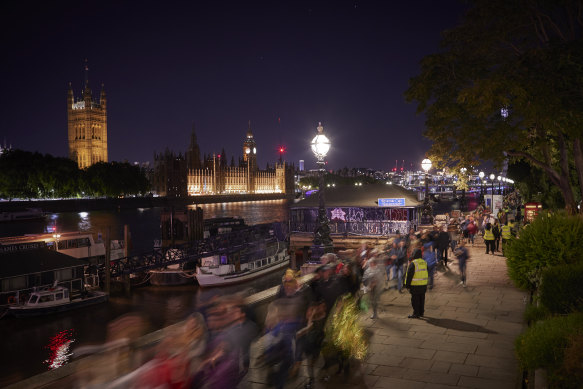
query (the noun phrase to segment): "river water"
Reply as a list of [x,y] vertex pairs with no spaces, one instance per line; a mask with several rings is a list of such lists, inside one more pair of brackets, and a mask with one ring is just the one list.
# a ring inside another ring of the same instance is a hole
[[[225,294],[237,292],[254,293],[279,284],[282,274],[275,273],[258,280],[225,288],[201,289],[194,285],[175,287],[155,287],[149,286],[133,289],[130,296],[122,297],[111,297],[108,303],[68,312],[36,318],[20,319],[6,317],[0,320],[1,342],[0,387],[66,364],[71,360],[73,348],[85,345],[102,343],[106,340],[107,323],[126,313],[140,313],[150,324],[152,331],[182,320],[196,309],[197,301],[205,301],[215,294]],[[160,238],[160,208],[135,209],[135,210],[76,212],[51,214],[46,221],[11,224],[0,224],[0,236],[16,236],[24,234],[41,233],[55,226],[58,231],[87,231],[93,233],[95,238],[110,228],[112,239],[123,239],[124,225],[128,225],[131,233],[133,252],[143,252],[152,250],[153,241]],[[284,200],[264,201],[209,204],[199,205],[203,210],[205,218],[239,216],[249,225],[288,220],[288,203]]]

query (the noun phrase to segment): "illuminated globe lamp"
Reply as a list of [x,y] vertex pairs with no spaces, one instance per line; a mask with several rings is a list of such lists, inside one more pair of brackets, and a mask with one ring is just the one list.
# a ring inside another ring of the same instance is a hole
[[484,196],[483,183],[483,179],[485,175],[486,174],[482,171],[480,171],[478,175],[480,179],[481,188],[480,193],[480,204],[483,204],[484,202]]
[[329,139],[324,135],[322,123],[320,121],[317,128],[318,132],[311,142],[311,149],[317,159],[319,178],[319,187],[318,194],[319,204],[317,221],[314,236],[311,258],[312,262],[319,262],[320,258],[323,254],[333,252],[332,240],[330,237],[330,228],[325,206],[324,189],[324,174],[325,158],[331,146]]
[[[465,184],[462,188],[462,194],[460,202],[460,210],[463,212],[467,211],[466,191],[466,187]],[[460,175],[464,177],[464,180],[465,180],[467,169],[463,166],[460,170]],[[462,181],[466,182],[467,184],[467,181]]]
[[421,223],[426,225],[427,224],[432,224],[433,218],[432,213],[433,213],[431,205],[429,201],[428,178],[428,171],[431,169],[432,163],[429,159],[425,158],[421,164],[422,168],[425,172],[425,195],[422,213],[422,218]]
[[491,211],[493,214],[494,210],[494,181],[496,177],[495,174],[491,173],[489,176],[489,177],[491,181]]
[[497,194],[500,195],[501,193],[501,184],[502,178],[501,176],[497,176],[498,186],[498,190]]

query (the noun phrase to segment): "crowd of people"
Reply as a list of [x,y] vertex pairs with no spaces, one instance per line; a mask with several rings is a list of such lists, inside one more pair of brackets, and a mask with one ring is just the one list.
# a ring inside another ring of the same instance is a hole
[[[267,382],[274,387],[282,389],[288,380],[298,374],[302,361],[306,361],[308,379],[304,387],[312,388],[317,375],[327,381],[334,372],[348,374],[355,361],[364,360],[368,349],[368,336],[359,319],[365,311],[373,320],[378,318],[380,296],[386,290],[394,288],[399,294],[409,290],[413,312],[407,317],[413,319],[424,318],[425,292],[433,288],[435,272],[439,267],[448,272],[452,256],[456,256],[459,269],[460,285],[466,287],[469,252],[465,244],[475,245],[475,237],[481,230],[486,244],[486,253],[496,253],[513,232],[507,219],[501,228],[497,219],[487,214],[480,218],[477,214],[453,220],[423,233],[411,229],[408,234],[397,234],[384,246],[363,245],[358,249],[324,254],[312,278],[307,281],[291,268],[282,277],[281,285],[273,301],[268,304],[264,321],[255,317],[255,312],[249,309],[242,295],[232,295],[217,297],[199,304],[198,311],[177,327],[173,327],[156,348],[155,355],[143,365],[118,379],[111,380],[108,387],[173,388],[236,388],[247,373],[254,357],[267,375]],[[250,351],[253,343],[260,352],[252,357]],[[316,366],[321,357],[324,362],[317,373]]]

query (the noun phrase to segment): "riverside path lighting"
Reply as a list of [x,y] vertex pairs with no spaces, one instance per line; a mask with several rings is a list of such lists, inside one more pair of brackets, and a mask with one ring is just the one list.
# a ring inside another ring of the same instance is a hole
[[59,242],[59,238],[60,240],[61,235],[57,233],[53,234],[53,236],[55,240],[55,251],[59,251],[58,248]]
[[501,193],[501,184],[502,178],[501,176],[497,176],[498,186],[498,190],[497,194],[500,195]]
[[431,160],[425,158],[421,164],[422,168],[425,172],[425,195],[422,214],[422,224],[432,224],[432,209],[431,205],[429,201],[428,180],[428,172],[431,168],[432,164]]
[[[466,192],[465,185],[462,188],[462,194],[460,202],[460,210],[463,212],[467,211],[466,199],[465,192]],[[464,167],[463,166],[460,170],[460,174],[464,177],[464,181],[461,182],[468,182],[466,181],[465,181],[467,169]]]
[[491,212],[493,215],[494,209],[494,181],[496,177],[495,174],[491,173],[489,177],[491,181],[491,204],[490,209],[491,207]]
[[333,251],[332,239],[330,237],[330,228],[325,206],[324,189],[324,174],[325,158],[331,146],[329,139],[324,135],[322,123],[320,121],[317,128],[318,132],[311,142],[311,148],[317,160],[319,179],[319,186],[318,195],[319,203],[317,223],[314,233],[314,237],[312,249],[312,261],[319,260],[322,255]]
[[480,171],[478,175],[480,179],[481,188],[480,193],[480,204],[483,204],[484,202],[484,196],[483,183],[483,179],[485,175],[486,174],[482,171]]

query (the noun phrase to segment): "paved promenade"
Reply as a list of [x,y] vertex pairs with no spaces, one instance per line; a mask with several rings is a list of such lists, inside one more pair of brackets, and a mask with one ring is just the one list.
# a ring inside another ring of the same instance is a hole
[[[369,355],[363,364],[353,365],[349,375],[335,375],[336,367],[331,369],[332,378],[325,383],[319,373],[315,388],[483,388],[509,389],[520,388],[520,373],[513,349],[513,341],[524,329],[522,317],[527,294],[515,288],[507,277],[505,258],[499,254],[486,256],[484,244],[476,244],[473,248],[469,245],[471,258],[468,263],[468,276],[466,289],[459,285],[459,272],[456,259],[451,263],[449,271],[439,270],[436,275],[436,286],[426,294],[425,319],[407,319],[412,312],[409,293],[400,294],[393,289],[382,293],[379,316],[376,320],[369,319],[369,315],[363,315],[362,323],[372,333]],[[241,388],[266,388],[264,370],[252,366]],[[287,384],[285,388],[303,388],[307,380],[303,365],[298,377]]]

